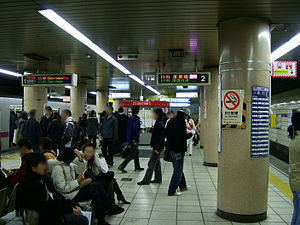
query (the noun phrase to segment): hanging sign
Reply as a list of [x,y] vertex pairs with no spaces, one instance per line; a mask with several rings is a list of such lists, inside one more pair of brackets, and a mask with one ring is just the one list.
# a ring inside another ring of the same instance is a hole
[[169,108],[170,106],[170,102],[164,101],[123,101],[119,103],[119,106],[122,107],[132,107],[133,105],[137,105],[141,107],[165,107]]
[[23,75],[22,78],[22,86],[63,86],[68,85],[73,86],[77,86],[77,75],[75,74],[36,74],[32,75]]
[[272,77],[277,78],[296,78],[297,76],[297,61],[274,61],[272,64]]
[[244,90],[240,89],[235,89],[231,90],[222,90],[222,127],[225,128],[244,128],[245,122],[245,118],[243,118],[243,116],[245,117],[245,112],[242,111],[246,110],[246,103],[244,100]]
[[269,87],[264,87],[252,86],[252,108],[251,131],[251,157],[265,157],[269,155]]
[[184,86],[193,85],[202,86],[206,85],[210,85],[211,81],[210,82],[211,73],[209,72],[172,72],[168,73],[157,73],[157,85],[168,85],[168,86],[172,85],[176,85],[176,86],[180,85]]

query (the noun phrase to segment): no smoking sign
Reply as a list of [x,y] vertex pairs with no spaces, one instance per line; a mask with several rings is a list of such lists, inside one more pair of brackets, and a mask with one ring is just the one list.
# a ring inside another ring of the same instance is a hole
[[234,89],[236,90],[222,90],[222,125],[242,125],[243,108],[244,94],[244,90],[238,89]]

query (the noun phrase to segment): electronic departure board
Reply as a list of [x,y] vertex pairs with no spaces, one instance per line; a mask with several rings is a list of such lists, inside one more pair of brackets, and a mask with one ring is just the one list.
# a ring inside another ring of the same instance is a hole
[[210,72],[178,72],[176,73],[157,73],[157,84],[160,85],[180,85],[184,86],[193,85],[203,86],[206,85],[210,85]]
[[77,74],[33,74],[31,75],[23,75],[22,78],[22,86],[63,86],[68,85],[73,86],[77,86]]

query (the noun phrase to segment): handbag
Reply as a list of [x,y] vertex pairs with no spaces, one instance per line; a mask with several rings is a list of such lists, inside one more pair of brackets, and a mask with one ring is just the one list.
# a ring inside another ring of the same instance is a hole
[[130,144],[128,144],[126,145],[125,146],[122,151],[121,153],[121,157],[125,159],[125,157],[126,159],[129,154],[131,148]]
[[172,162],[172,158],[171,157],[170,151],[166,149],[164,152],[164,161],[168,162]]

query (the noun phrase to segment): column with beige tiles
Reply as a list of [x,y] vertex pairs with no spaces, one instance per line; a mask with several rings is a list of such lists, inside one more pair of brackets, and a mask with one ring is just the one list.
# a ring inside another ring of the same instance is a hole
[[216,167],[218,162],[218,150],[219,128],[219,111],[218,86],[219,82],[218,71],[218,67],[210,68],[204,70],[210,72],[211,72],[211,85],[203,87],[203,98],[206,106],[206,118],[202,118],[202,124],[204,127],[201,143],[203,141],[203,154],[204,165]]
[[246,129],[222,128],[221,133],[221,150],[218,161],[218,192],[217,215],[229,220],[243,222],[251,222],[264,220],[267,215],[268,177],[269,157],[254,158],[250,158],[251,131],[251,92],[253,86],[259,86],[270,87],[270,34],[268,21],[256,18],[237,18],[221,22],[218,27],[219,34],[219,41],[220,71],[222,78],[222,90],[235,89],[243,89],[247,102]]
[[72,118],[73,116],[74,121],[78,121],[79,119],[83,114],[84,113],[86,113],[87,96],[87,92],[86,85],[83,83],[77,83],[79,84],[75,87],[71,87],[71,96],[70,109],[72,113]]

